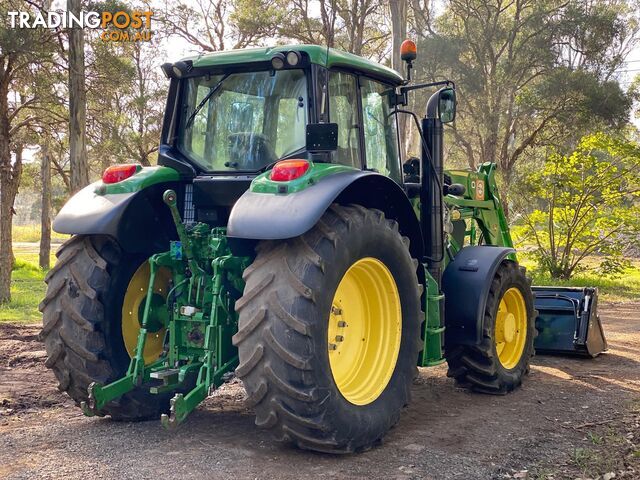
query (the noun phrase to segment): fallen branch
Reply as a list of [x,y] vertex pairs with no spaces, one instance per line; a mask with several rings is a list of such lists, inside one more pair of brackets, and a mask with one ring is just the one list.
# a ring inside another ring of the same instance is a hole
[[590,427],[597,426],[613,422],[615,420],[613,419],[607,419],[609,420],[604,420],[602,421],[585,423],[577,426],[572,427],[577,430],[577,429],[581,429],[586,427]]
[[544,417],[549,421],[557,424],[562,428],[578,430],[583,428],[597,426],[610,423],[614,421],[614,419],[609,419],[596,422],[590,422],[582,424],[575,426],[563,424],[558,421],[551,418],[547,416]]

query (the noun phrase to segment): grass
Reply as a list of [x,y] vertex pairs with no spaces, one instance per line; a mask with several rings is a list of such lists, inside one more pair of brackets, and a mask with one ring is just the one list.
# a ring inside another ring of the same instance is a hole
[[640,410],[640,400],[633,400],[627,408],[630,411],[617,415],[612,423],[605,427],[597,427],[593,430],[586,432],[585,444],[574,446],[567,454],[567,462],[559,462],[555,460],[551,463],[547,461],[539,465],[534,465],[531,469],[531,478],[538,480],[548,480],[552,478],[603,478],[605,474],[620,473],[627,478],[623,473],[637,471],[640,466],[640,449],[629,439],[633,439],[636,433]]
[[44,277],[46,272],[39,268],[37,263],[32,263],[21,258],[16,254],[16,265],[13,271],[12,276],[11,293],[12,299],[10,303],[4,305],[0,305],[0,322],[34,323],[40,321],[41,315],[38,310],[38,306],[45,294],[46,285],[44,283]]
[[[640,260],[633,260],[631,267],[626,269],[622,275],[613,278],[601,275],[592,270],[589,270],[575,275],[569,280],[560,280],[551,278],[547,273],[536,270],[536,263],[525,253],[519,253],[518,257],[522,265],[526,266],[529,273],[532,277],[534,285],[589,287],[598,287],[602,301],[619,301],[640,300]],[[600,262],[596,257],[586,258],[585,267],[592,269]]]
[[[35,243],[40,242],[40,231],[41,233],[40,225],[14,225],[12,229],[13,242],[28,242]],[[56,233],[52,230],[51,235],[52,242],[56,243],[60,243],[68,239],[70,235]]]
[[585,448],[576,448],[570,453],[569,458],[570,462],[584,475],[590,478],[599,477],[608,472],[615,472],[624,468],[624,459],[628,447],[622,432],[614,430],[610,430],[605,435],[593,434],[600,441],[596,443],[592,442],[594,446]]
[[603,443],[604,441],[604,437],[595,432],[589,432],[587,433],[587,437],[591,442],[591,443],[595,445],[599,445]]
[[595,454],[591,449],[585,448],[574,448],[570,455],[570,460],[579,468],[585,473],[591,463],[598,460],[594,458]]
[[[11,296],[11,302],[0,306],[0,322],[32,323],[41,321],[41,315],[37,307],[45,295],[46,287],[44,280],[46,271],[39,268],[39,247],[35,245],[14,245],[14,254],[16,258],[16,264],[12,273]],[[56,246],[52,246],[50,265],[54,265]]]
[[[41,315],[37,308],[45,294],[46,286],[44,282],[45,271],[39,268],[39,253],[40,225],[13,225],[14,254],[16,258],[16,264],[12,273],[11,295],[12,301],[5,305],[0,305],[0,322],[32,323],[41,321]],[[50,266],[55,263],[55,252],[57,245],[68,239],[69,235],[59,234],[52,231],[52,248]],[[36,245],[24,245],[30,243]]]

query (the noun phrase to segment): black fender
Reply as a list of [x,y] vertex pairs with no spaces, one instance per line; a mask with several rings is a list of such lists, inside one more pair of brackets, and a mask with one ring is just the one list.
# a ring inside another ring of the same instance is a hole
[[383,211],[386,217],[397,221],[401,233],[410,239],[410,250],[414,258],[422,259],[424,246],[419,223],[408,198],[402,188],[390,178],[375,172],[353,170],[328,176],[315,184],[298,192],[287,194],[270,194],[247,191],[238,200],[231,211],[227,233],[230,238],[246,240],[275,240],[292,238],[303,234],[313,227],[332,203],[347,204],[353,203]]
[[493,246],[469,246],[460,250],[444,271],[442,282],[442,291],[445,296],[445,345],[478,345],[482,339],[482,324],[488,293],[494,276],[501,263],[505,261],[514,261],[507,258],[511,254],[515,253],[514,248]]
[[54,220],[52,227],[58,233],[77,235],[107,235],[114,238],[127,253],[151,253],[167,249],[169,241],[178,237],[169,210],[162,200],[162,194],[168,187],[178,191],[181,185],[177,182],[167,182],[156,184],[135,192],[102,194],[96,192],[100,182],[85,187],[75,194],[62,208]]

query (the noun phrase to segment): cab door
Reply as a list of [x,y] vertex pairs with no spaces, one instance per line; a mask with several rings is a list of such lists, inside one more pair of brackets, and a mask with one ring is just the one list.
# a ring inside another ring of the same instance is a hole
[[362,114],[362,123],[363,127],[365,167],[371,169],[391,178],[399,184],[402,184],[400,165],[399,142],[397,124],[397,118],[389,104],[389,93],[394,89],[390,85],[365,77],[359,77]]
[[332,162],[350,166],[361,170],[364,166],[362,153],[361,120],[357,77],[350,73],[331,70],[329,74],[329,121],[338,125],[338,148],[332,155]]

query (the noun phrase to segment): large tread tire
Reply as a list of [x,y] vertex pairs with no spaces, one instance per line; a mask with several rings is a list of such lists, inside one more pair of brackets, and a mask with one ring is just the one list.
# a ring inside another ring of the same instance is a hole
[[[39,337],[45,344],[47,355],[45,366],[52,369],[59,383],[59,390],[68,394],[78,405],[88,398],[87,389],[90,383],[95,382],[104,385],[122,377],[126,372],[129,360],[121,335],[121,306],[129,280],[144,258],[124,254],[115,242],[106,237],[77,235],[65,242],[56,253],[59,260],[46,276],[47,294],[38,307],[43,314],[43,327]],[[168,395],[153,395],[140,388],[106,405],[102,412],[117,420],[131,421],[155,418],[169,409]]]
[[[409,240],[399,233],[397,221],[387,219],[382,212],[357,205],[341,206],[333,204],[314,228],[302,236],[286,241],[265,241],[258,244],[256,260],[243,272],[246,283],[243,297],[236,302],[236,309],[239,314],[239,328],[232,341],[239,347],[240,363],[235,373],[242,379],[248,395],[247,405],[255,410],[257,426],[271,430],[277,440],[295,444],[300,448],[332,453],[346,453],[365,450],[377,444],[388,430],[398,421],[402,408],[410,402],[410,388],[417,371],[417,357],[422,346],[420,331],[424,316],[420,307],[420,287],[416,273],[418,262],[409,254]],[[328,354],[327,326],[334,293],[345,271],[356,261],[366,256],[373,256],[382,260],[392,273],[400,294],[402,313],[402,333],[400,349],[394,372],[388,385],[379,397],[368,405],[357,406],[347,401],[336,387],[329,365]]]
[[[513,261],[506,261],[501,264],[492,281],[487,300],[485,309],[482,329],[483,337],[479,345],[475,346],[461,345],[445,345],[445,356],[449,367],[447,375],[455,379],[457,383],[474,391],[487,394],[502,395],[509,393],[520,386],[524,377],[529,371],[530,360],[534,354],[534,340],[537,334],[535,327],[535,311],[530,279],[526,275],[525,269]],[[524,298],[528,317],[527,328],[527,336],[523,352],[517,365],[511,369],[506,369],[500,362],[496,353],[494,335],[496,314],[500,300],[506,291],[512,287],[518,287]]]

